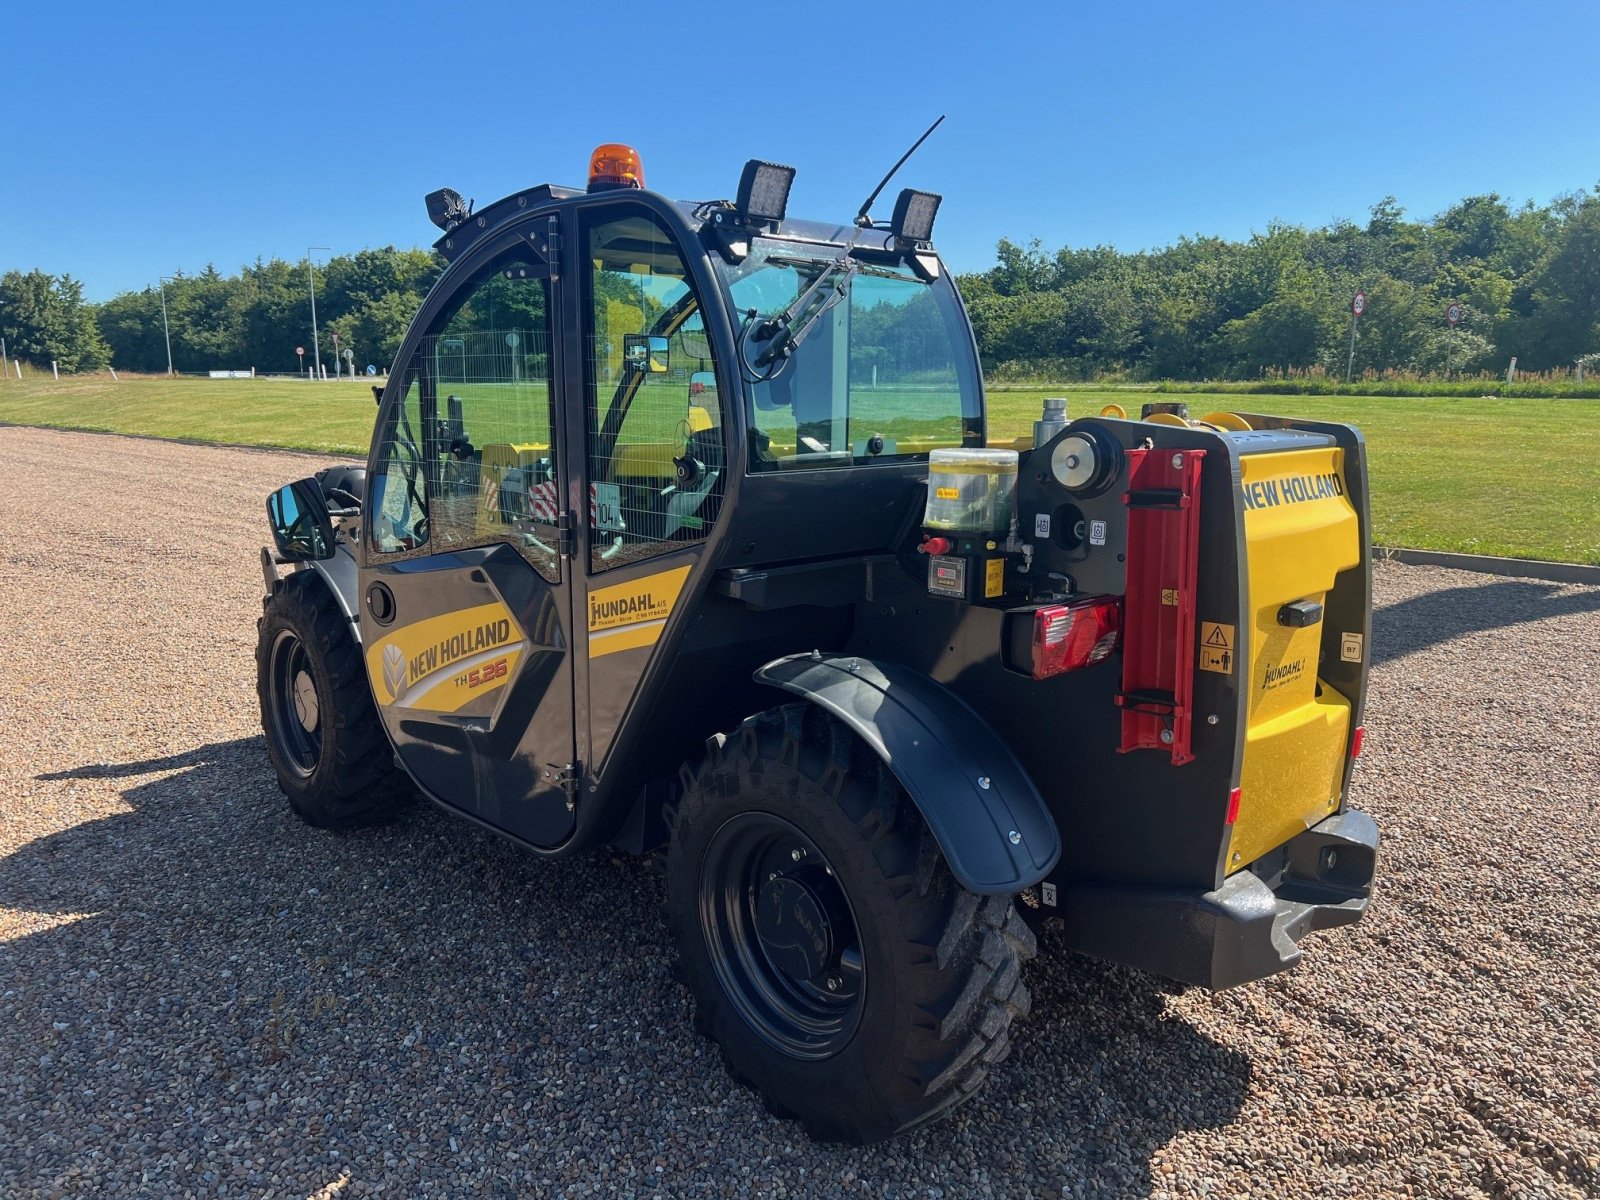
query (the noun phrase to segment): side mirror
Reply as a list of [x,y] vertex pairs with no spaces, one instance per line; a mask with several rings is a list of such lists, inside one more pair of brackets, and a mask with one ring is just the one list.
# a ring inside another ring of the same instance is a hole
[[286,561],[326,560],[335,554],[334,536],[330,515],[320,486],[315,479],[307,478],[286,485],[268,496],[266,503],[269,521],[279,558]]
[[636,371],[655,374],[669,372],[669,339],[663,336],[628,334],[624,336],[624,360],[626,365]]

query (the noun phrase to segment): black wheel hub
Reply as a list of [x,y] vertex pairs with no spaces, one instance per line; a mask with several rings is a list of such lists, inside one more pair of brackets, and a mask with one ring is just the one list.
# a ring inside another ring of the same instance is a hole
[[797,981],[811,981],[820,976],[832,959],[833,931],[827,914],[818,898],[802,879],[780,875],[761,886],[756,907],[755,925],[757,937],[769,961],[787,976]]
[[268,731],[285,765],[302,778],[309,777],[316,769],[322,750],[322,721],[310,657],[303,642],[291,629],[280,630],[272,643],[268,663]]
[[775,1048],[795,1058],[813,1060],[831,1057],[849,1043],[859,1024],[865,996],[865,964],[860,935],[850,902],[832,867],[815,843],[794,824],[773,814],[747,811],[728,820],[712,837],[702,860],[699,892],[701,922],[711,962],[726,995],[749,1026]]

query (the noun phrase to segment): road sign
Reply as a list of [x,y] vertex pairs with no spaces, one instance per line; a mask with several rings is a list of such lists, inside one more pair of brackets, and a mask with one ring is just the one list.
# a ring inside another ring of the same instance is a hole
[[1355,316],[1359,317],[1364,314],[1367,302],[1367,296],[1364,290],[1358,289],[1351,301],[1351,309]]
[[368,364],[365,369],[366,376],[375,376],[378,372],[377,367],[373,364]]
[[1459,325],[1462,319],[1463,313],[1462,306],[1458,303],[1451,303],[1446,310],[1446,319],[1448,324],[1453,327]]
[[297,346],[295,350],[297,355],[303,357],[306,349],[302,346]]

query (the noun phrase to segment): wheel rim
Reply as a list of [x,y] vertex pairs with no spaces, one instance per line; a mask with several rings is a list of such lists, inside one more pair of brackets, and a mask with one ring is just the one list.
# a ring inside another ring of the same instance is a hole
[[291,630],[281,630],[273,642],[269,663],[269,713],[271,733],[282,758],[288,767],[301,777],[308,777],[316,769],[322,749],[322,732],[319,703],[309,654],[300,638]]
[[865,997],[865,965],[858,927],[847,895],[821,849],[792,823],[769,813],[747,812],[729,819],[713,836],[702,860],[699,887],[700,918],[711,961],[724,991],[750,1027],[775,1048],[797,1059],[817,1060],[835,1055],[851,1040],[859,1024]]

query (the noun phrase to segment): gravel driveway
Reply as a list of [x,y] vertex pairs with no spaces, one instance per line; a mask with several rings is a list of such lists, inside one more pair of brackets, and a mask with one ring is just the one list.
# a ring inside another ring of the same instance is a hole
[[601,853],[549,864],[427,806],[388,828],[346,837],[315,832],[294,821],[273,783],[258,732],[252,662],[265,492],[327,460],[6,427],[0,442],[0,1196],[660,1196],[1588,1195],[1600,1194],[1600,830],[1600,590],[1383,564],[1378,570],[1377,673],[1356,797],[1385,830],[1377,902],[1360,926],[1312,937],[1300,971],[1223,994],[1173,993],[1133,971],[1052,955],[1048,934],[1032,973],[1034,1012],[978,1102],[941,1123],[884,1146],[843,1151],[810,1144],[724,1075],[714,1050],[691,1033],[687,994],[669,979],[658,879],[643,865]]

